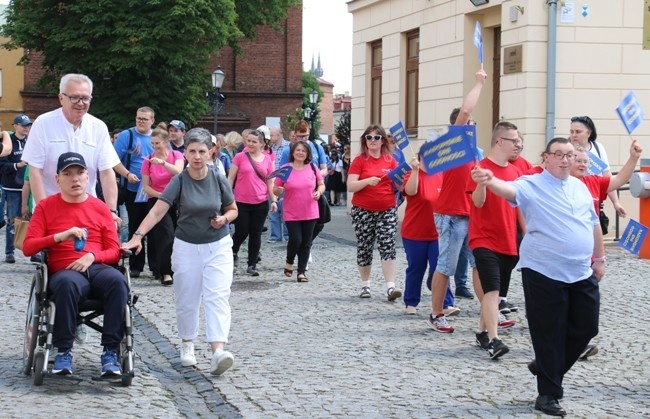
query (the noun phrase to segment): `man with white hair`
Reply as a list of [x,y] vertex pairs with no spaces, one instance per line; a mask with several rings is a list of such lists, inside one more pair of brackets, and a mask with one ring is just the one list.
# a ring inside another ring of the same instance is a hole
[[44,198],[59,192],[56,182],[56,169],[59,156],[67,152],[76,152],[82,155],[87,165],[89,180],[87,184],[87,192],[94,197],[98,171],[105,202],[109,207],[116,222],[121,223],[121,219],[117,215],[117,185],[113,167],[120,163],[119,159],[112,145],[108,129],[104,122],[88,113],[92,98],[93,82],[84,74],[66,74],[61,78],[58,95],[61,107],[37,117],[32,126],[22,157],[29,165],[30,184],[35,205]]

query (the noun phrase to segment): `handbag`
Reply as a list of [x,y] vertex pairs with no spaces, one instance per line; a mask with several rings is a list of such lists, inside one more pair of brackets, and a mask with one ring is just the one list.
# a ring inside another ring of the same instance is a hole
[[25,238],[29,223],[29,217],[15,217],[14,220],[14,247],[21,250],[23,249],[23,243]]
[[600,212],[599,219],[602,232],[603,236],[607,235],[610,222],[610,221],[609,217],[605,214],[603,210],[601,208]]
[[[322,193],[318,200],[319,217],[316,221],[316,224],[323,225],[331,221],[331,210],[325,197]],[[317,180],[316,170],[315,166],[311,162],[310,165]],[[318,188],[318,184],[316,180],[316,189]]]

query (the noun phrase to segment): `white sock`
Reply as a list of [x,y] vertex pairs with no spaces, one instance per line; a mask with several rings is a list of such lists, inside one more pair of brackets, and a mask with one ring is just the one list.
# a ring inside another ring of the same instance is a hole
[[361,283],[362,281],[362,287],[368,287],[369,289],[370,285],[370,280],[363,281],[362,279]]
[[395,282],[388,282],[386,283],[387,289],[394,288],[395,288]]

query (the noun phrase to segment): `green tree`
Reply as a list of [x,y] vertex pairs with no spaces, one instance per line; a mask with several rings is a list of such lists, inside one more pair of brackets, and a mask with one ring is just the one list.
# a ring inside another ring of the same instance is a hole
[[316,78],[310,71],[304,71],[302,78],[302,91],[303,95],[301,108],[296,108],[293,114],[287,115],[287,124],[289,129],[292,130],[298,120],[305,119],[306,121],[305,110],[308,107],[313,109],[313,106],[310,101],[309,94],[314,90],[318,92],[318,98],[316,106],[317,113],[313,128],[315,136],[317,137],[321,126],[319,108],[318,104],[321,102],[324,95]]
[[351,125],[351,113],[349,110],[345,110],[341,116],[334,130],[337,138],[342,145],[350,145]]
[[128,126],[132,124],[134,110],[141,106],[150,106],[156,110],[157,121],[180,117],[192,124],[210,110],[204,95],[211,87],[207,68],[210,57],[228,45],[237,48],[237,41],[243,37],[254,38],[257,26],[266,24],[278,28],[277,23],[286,17],[291,6],[300,5],[300,0],[163,0],[105,0],[56,2],[49,0],[13,0],[6,10],[6,24],[0,28],[0,34],[10,40],[1,46],[9,49],[22,48],[43,53],[46,75],[41,81],[41,87],[58,92],[57,81],[61,74],[76,72],[88,75],[95,84],[92,112],[111,126]]

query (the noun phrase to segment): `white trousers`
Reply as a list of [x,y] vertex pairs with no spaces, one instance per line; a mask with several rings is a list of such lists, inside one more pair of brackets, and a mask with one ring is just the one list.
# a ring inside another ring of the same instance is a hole
[[227,235],[218,241],[206,244],[190,244],[175,237],[171,260],[174,273],[174,289],[176,297],[176,313],[179,336],[182,340],[193,340],[198,336],[199,326],[199,309],[202,296],[206,323],[206,336],[208,342],[227,342],[231,323],[231,311],[229,303],[230,291],[233,278],[233,264],[232,241],[231,236]]

